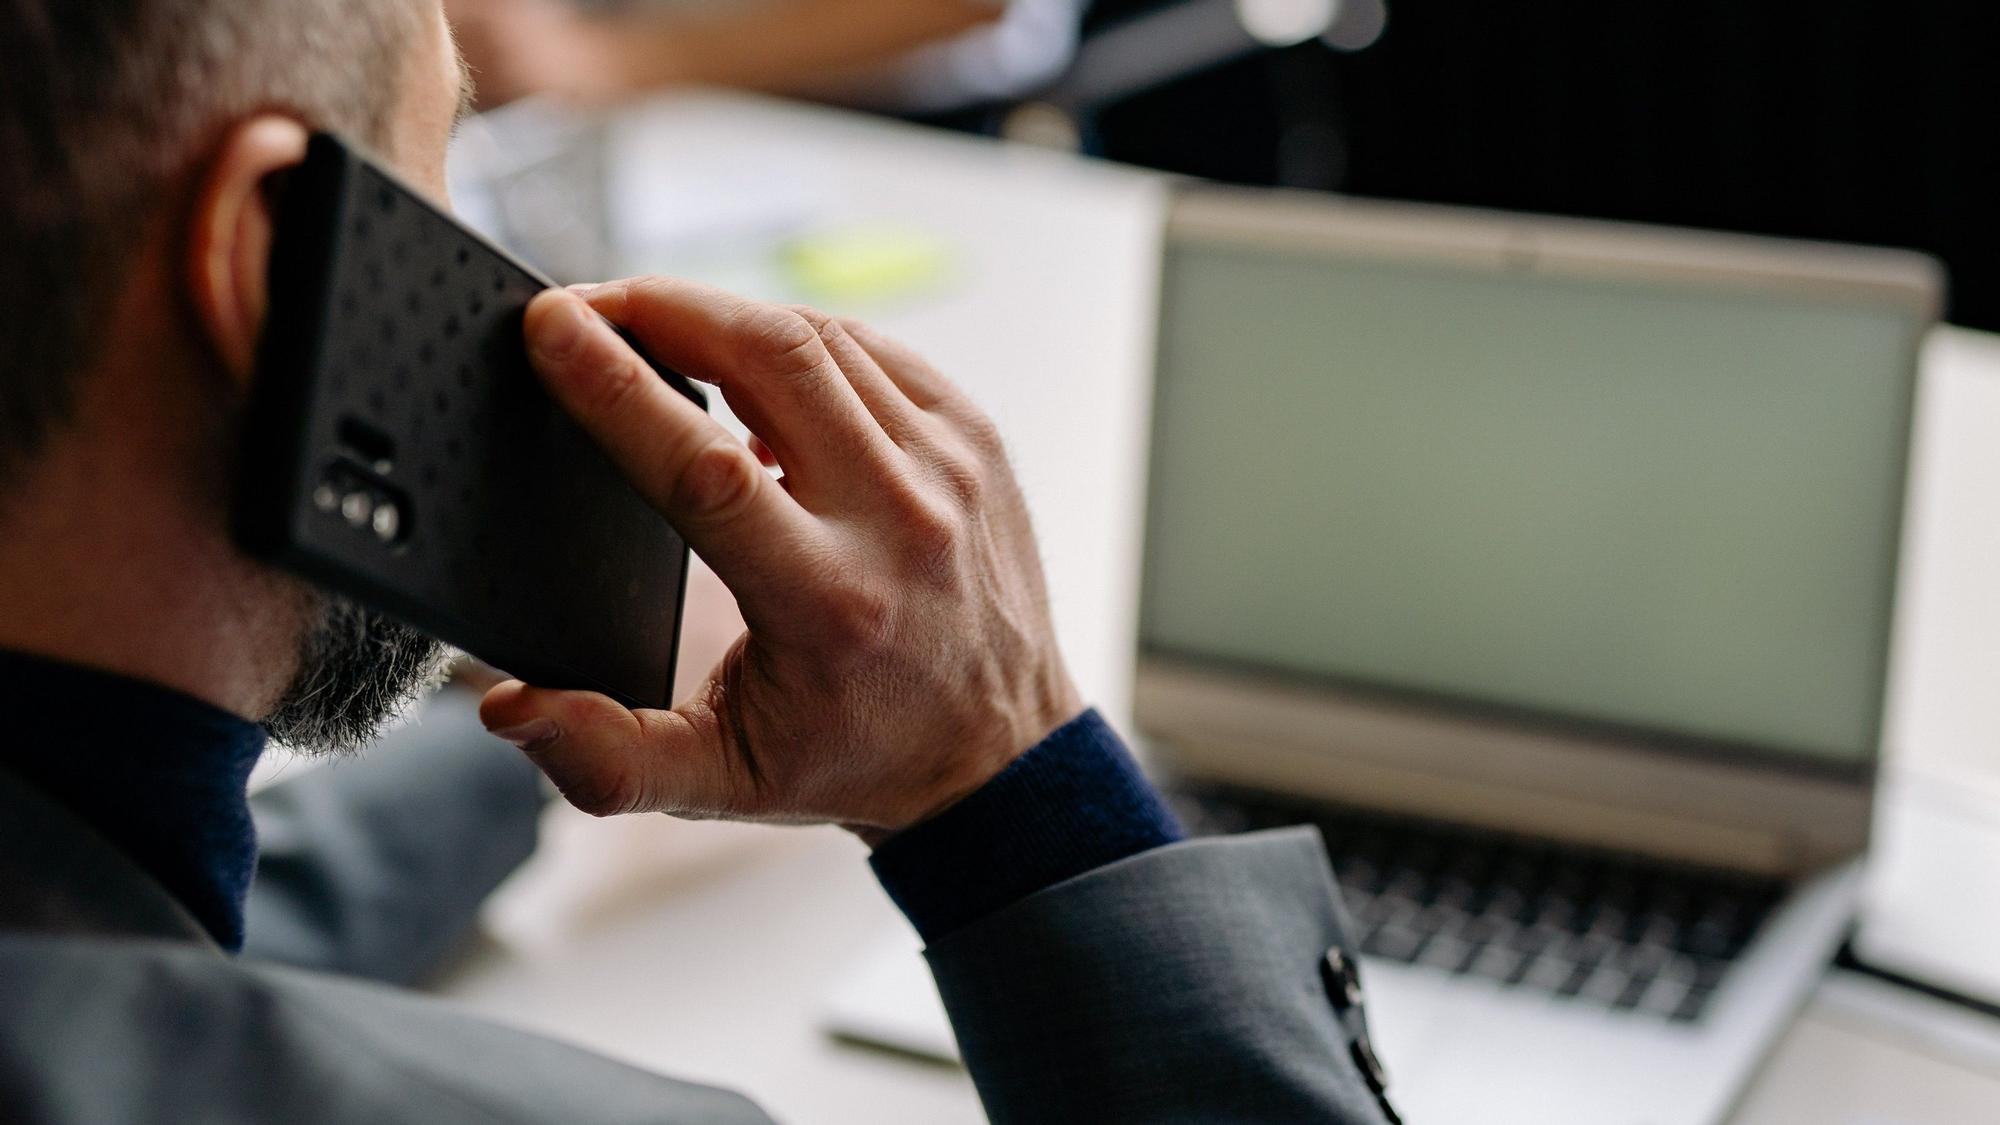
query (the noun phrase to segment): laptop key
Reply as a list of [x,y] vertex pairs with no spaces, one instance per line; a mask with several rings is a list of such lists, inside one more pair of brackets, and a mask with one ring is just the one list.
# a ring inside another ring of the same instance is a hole
[[1629,919],[1625,911],[1615,906],[1603,906],[1597,911],[1590,924],[1588,933],[1616,941],[1626,940]]
[[1637,979],[1650,982],[1662,971],[1673,957],[1672,952],[1664,946],[1649,944],[1638,944],[1619,948],[1613,955],[1614,963]]
[[1526,894],[1512,886],[1503,886],[1496,889],[1487,900],[1481,911],[1488,916],[1520,923],[1529,912],[1530,903]]
[[1451,874],[1441,879],[1434,898],[1435,905],[1461,911],[1470,911],[1480,895],[1478,886],[1472,881],[1459,875]]
[[1465,939],[1475,944],[1483,945],[1506,941],[1512,934],[1514,927],[1510,921],[1488,915],[1481,915],[1470,920],[1461,928],[1460,933]]
[[1632,929],[1632,940],[1642,945],[1664,947],[1673,947],[1679,944],[1683,931],[1677,919],[1653,910],[1635,919]]
[[1440,934],[1427,943],[1417,958],[1417,963],[1452,973],[1461,973],[1467,970],[1471,961],[1483,948],[1450,934]]
[[1630,983],[1629,978],[1623,973],[1608,965],[1600,965],[1584,983],[1578,994],[1584,998],[1608,1006],[1612,1005],[1625,993]]
[[1391,923],[1378,927],[1365,938],[1361,947],[1363,953],[1403,963],[1414,961],[1429,936],[1405,925]]
[[1524,954],[1537,954],[1557,944],[1563,937],[1562,933],[1552,928],[1533,925],[1516,930],[1507,940],[1507,946]]
[[1622,993],[1610,1003],[1615,1010],[1631,1010],[1639,1007],[1643,999],[1649,992],[1653,982],[1648,978],[1631,978]]
[[1526,958],[1521,954],[1503,945],[1488,945],[1470,963],[1467,969],[1469,973],[1486,977],[1502,983],[1515,983],[1519,979],[1518,974]]
[[1431,895],[1428,881],[1415,871],[1405,869],[1399,871],[1386,882],[1382,892],[1385,896],[1391,895],[1422,904]]
[[1580,912],[1578,905],[1573,899],[1562,895],[1545,895],[1538,905],[1533,921],[1535,925],[1569,930],[1577,923]]
[[1381,894],[1368,899],[1364,905],[1355,909],[1354,915],[1363,926],[1371,929],[1387,924],[1403,924],[1414,917],[1421,908],[1406,899],[1387,894]]
[[1595,972],[1595,965],[1578,964],[1573,969],[1569,977],[1554,990],[1559,997],[1578,997]]
[[1706,990],[1712,990],[1718,986],[1730,967],[1730,962],[1718,959],[1703,959],[1697,958],[1695,962],[1694,983],[1696,987]]
[[1691,988],[1671,1015],[1671,1019],[1676,1022],[1686,1023],[1697,1022],[1702,1018],[1713,995],[1712,991],[1700,988]]
[[1620,949],[1619,944],[1607,938],[1595,935],[1584,935],[1570,938],[1563,946],[1565,955],[1578,964],[1593,967]]
[[1577,973],[1578,965],[1556,953],[1545,952],[1535,958],[1522,975],[1521,982],[1529,986],[1551,992],[1559,992]]
[[1653,980],[1639,1004],[1643,1010],[1663,1018],[1672,1018],[1680,1009],[1692,988],[1687,982],[1670,977]]
[[1442,935],[1457,935],[1473,916],[1461,911],[1442,906],[1432,906],[1420,912],[1411,922],[1412,927],[1434,937]]

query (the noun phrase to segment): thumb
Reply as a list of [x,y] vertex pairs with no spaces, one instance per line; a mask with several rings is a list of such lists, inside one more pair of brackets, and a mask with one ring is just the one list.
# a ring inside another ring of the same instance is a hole
[[720,716],[703,704],[687,704],[680,710],[632,710],[599,693],[538,688],[510,680],[491,689],[481,703],[480,718],[491,734],[516,744],[574,806],[597,817],[654,811],[694,817],[714,816],[743,806],[742,771],[733,767],[729,740]]

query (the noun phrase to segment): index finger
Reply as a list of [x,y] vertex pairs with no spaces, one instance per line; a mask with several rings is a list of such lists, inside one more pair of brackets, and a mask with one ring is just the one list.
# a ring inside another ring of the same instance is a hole
[[527,308],[524,330],[531,358],[549,392],[610,457],[638,493],[677,528],[685,539],[742,596],[752,591],[735,581],[775,559],[794,558],[814,533],[812,519],[765,471],[753,453],[711,417],[664,381],[579,297],[559,289],[538,295]]
[[898,463],[897,448],[870,411],[830,343],[827,332],[841,333],[826,317],[815,321],[792,309],[747,300],[704,284],[657,276],[606,283],[579,294],[598,312],[632,334],[649,352],[688,376],[718,385],[739,418],[777,453],[794,483],[840,495],[857,472],[879,472]]

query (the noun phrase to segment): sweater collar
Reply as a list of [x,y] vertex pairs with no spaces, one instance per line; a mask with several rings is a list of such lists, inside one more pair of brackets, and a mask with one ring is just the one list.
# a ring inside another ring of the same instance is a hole
[[237,951],[243,942],[243,906],[256,865],[256,840],[247,797],[249,775],[266,745],[264,732],[255,724],[174,690],[112,674],[23,654],[0,652],[0,707],[9,718],[10,735],[0,753],[0,766],[73,815],[158,882],[224,950]]

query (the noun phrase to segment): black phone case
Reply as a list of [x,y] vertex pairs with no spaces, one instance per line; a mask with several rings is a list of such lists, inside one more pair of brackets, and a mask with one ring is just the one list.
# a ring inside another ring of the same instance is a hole
[[[686,543],[630,487],[604,454],[542,389],[527,359],[521,330],[524,306],[551,283],[458,223],[336,137],[321,133],[281,189],[270,271],[270,305],[248,412],[235,515],[237,538],[250,553],[397,618],[535,685],[600,691],[629,706],[662,707],[670,702],[688,559]],[[654,366],[671,385],[705,408],[705,398],[679,375]]]

